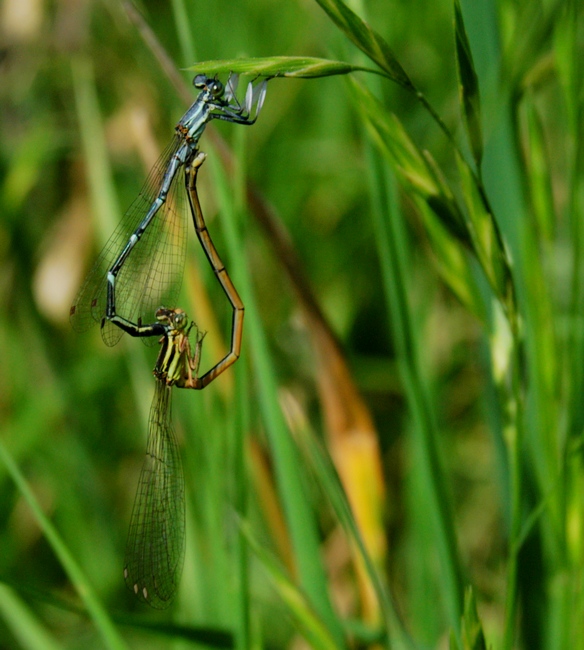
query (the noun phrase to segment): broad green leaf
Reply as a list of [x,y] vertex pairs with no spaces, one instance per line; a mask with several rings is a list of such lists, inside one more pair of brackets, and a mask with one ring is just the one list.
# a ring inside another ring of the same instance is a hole
[[466,128],[471,148],[476,164],[480,169],[483,153],[483,149],[478,78],[475,70],[468,38],[466,32],[459,0],[454,0],[455,26],[455,38],[457,67],[459,83],[460,99]]
[[201,62],[187,69],[194,73],[211,75],[225,73],[231,73],[254,76],[300,78],[305,79],[347,74],[357,71],[365,71],[380,74],[378,70],[350,64],[343,62],[311,57],[281,56],[232,59],[228,60],[214,60]]
[[386,40],[374,30],[356,14],[341,0],[316,0],[319,4],[341,31],[362,51],[373,61],[383,69],[389,78],[410,91],[415,92],[415,87],[393,53]]

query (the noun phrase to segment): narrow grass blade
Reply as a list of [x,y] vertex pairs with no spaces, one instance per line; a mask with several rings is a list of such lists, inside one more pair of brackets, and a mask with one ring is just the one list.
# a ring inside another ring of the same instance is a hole
[[433,253],[433,261],[442,278],[450,289],[465,306],[483,323],[487,321],[488,310],[482,293],[477,282],[477,269],[472,257],[467,250],[460,246],[424,201],[419,198],[413,199],[421,217],[428,236]]
[[103,129],[102,119],[95,87],[95,82],[91,65],[84,59],[74,58],[72,64],[73,86],[77,116],[79,121],[80,134],[83,147],[84,158],[87,168],[88,184],[95,221],[99,230],[99,239],[100,247],[104,244],[117,225],[116,221],[120,212],[115,192]]
[[104,642],[104,647],[116,650],[123,650],[127,647],[108,615],[82,570],[70,553],[66,545],[53,525],[46,516],[28,484],[7,450],[2,441],[0,441],[0,458],[26,501],[52,549],[85,605],[88,613],[92,619]]
[[32,611],[12,589],[0,583],[0,615],[6,626],[14,637],[18,641],[19,647],[25,650],[40,648],[44,650],[59,650],[62,646],[47,630]]
[[539,114],[533,94],[528,92],[520,106],[526,122],[528,147],[525,157],[525,165],[531,181],[528,186],[533,213],[537,223],[538,233],[544,240],[551,242],[557,234],[558,226],[554,206],[553,191],[549,171],[551,166],[542,118]]
[[464,613],[462,619],[462,650],[487,650],[486,642],[481,622],[478,616],[475,597],[472,588],[468,588],[465,593]]
[[203,73],[208,75],[228,73],[267,77],[282,77],[307,79],[347,74],[358,71],[365,71],[380,74],[378,70],[361,66],[352,65],[344,62],[312,57],[286,56],[272,56],[274,57],[233,59],[227,60],[213,60],[201,62],[187,69],[195,74]]
[[[378,100],[358,83],[353,81],[358,107],[366,120],[371,136],[403,182],[424,202],[421,211],[429,231],[437,233],[430,210],[445,230],[477,258],[491,286],[514,324],[516,317],[515,296],[508,255],[500,233],[478,181],[467,163],[457,154],[467,217],[465,216],[436,163],[428,152],[421,152],[411,139],[397,116],[387,112]],[[458,281],[457,295],[466,295],[467,301],[475,313],[480,313],[479,303],[474,298],[474,290],[467,288],[463,290]],[[460,251],[453,259],[460,270],[461,265]],[[457,242],[453,241],[453,246],[458,246]],[[446,242],[442,240],[442,249]]]
[[371,137],[389,160],[399,176],[415,192],[421,196],[451,234],[468,248],[472,248],[472,239],[463,216],[451,192],[441,177],[436,174],[435,170],[411,139],[397,116],[388,112],[378,99],[360,84],[353,80],[352,87],[354,91],[357,106],[365,120]]
[[391,49],[383,37],[370,27],[341,0],[316,0],[321,7],[344,34],[353,43],[373,61],[384,70],[388,77],[409,91],[414,91],[415,87],[393,53]]
[[444,602],[453,628],[458,629],[462,610],[462,573],[455,533],[455,527],[440,454],[438,425],[431,392],[423,370],[417,333],[416,318],[408,299],[408,278],[412,276],[407,251],[408,247],[404,229],[403,219],[396,194],[394,177],[389,174],[377,152],[371,148],[368,162],[370,181],[374,202],[373,216],[388,312],[391,320],[391,328],[399,363],[401,377],[411,413],[415,442],[419,447],[421,460],[419,470],[424,486],[427,510],[431,514],[435,535],[435,543],[440,561]]
[[454,0],[455,29],[455,45],[460,98],[464,120],[471,149],[478,169],[481,165],[483,152],[479,87],[477,74],[475,70],[469,41],[467,36],[459,0]]
[[335,641],[334,637],[312,607],[308,598],[296,587],[276,560],[260,544],[255,538],[250,527],[245,522],[241,522],[241,529],[250,547],[261,562],[274,588],[287,607],[288,613],[292,615],[298,630],[308,642],[311,648],[319,650],[337,650],[338,646]]
[[183,61],[190,61],[196,59],[193,31],[190,27],[189,12],[187,9],[185,0],[171,0],[172,9],[174,18],[175,26]]
[[502,304],[513,328],[516,328],[516,299],[509,255],[498,226],[487,202],[484,193],[478,184],[477,179],[463,159],[457,154],[456,158],[461,181],[462,193],[470,223],[473,242],[473,249],[490,284],[497,297]]
[[271,359],[263,325],[261,321],[249,270],[241,253],[245,248],[240,235],[232,200],[232,194],[223,171],[215,161],[215,157],[210,157],[222,214],[226,243],[233,276],[235,278],[246,307],[246,339],[252,361],[257,389],[258,408],[266,431],[274,464],[274,470],[292,543],[301,586],[319,616],[333,633],[337,642],[342,643],[342,630],[329,598],[326,574],[320,558],[318,526],[306,492],[297,450],[278,404],[278,393],[275,370]]
[[396,648],[410,648],[414,645],[404,629],[388,588],[366,547],[363,537],[356,522],[350,505],[338,474],[332,460],[325,449],[319,443],[313,431],[306,427],[299,427],[296,433],[304,455],[312,469],[320,487],[329,501],[337,518],[350,541],[359,559],[363,564],[373,586],[381,614],[381,626],[387,647]]

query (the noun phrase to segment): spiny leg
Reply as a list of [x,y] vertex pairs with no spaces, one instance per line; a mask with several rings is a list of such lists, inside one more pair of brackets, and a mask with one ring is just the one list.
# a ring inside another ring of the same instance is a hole
[[203,388],[216,378],[237,360],[240,355],[243,327],[244,305],[223,264],[208,232],[204,219],[198,196],[196,185],[196,179],[199,167],[203,164],[206,157],[205,153],[199,153],[185,170],[185,181],[189,202],[197,236],[204,250],[208,260],[233,309],[232,324],[231,344],[229,353],[197,381],[197,388]]

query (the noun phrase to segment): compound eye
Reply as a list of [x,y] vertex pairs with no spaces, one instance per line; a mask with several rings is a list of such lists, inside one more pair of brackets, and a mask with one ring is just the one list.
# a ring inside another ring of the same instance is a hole
[[218,98],[223,96],[224,90],[224,86],[219,80],[215,79],[208,84],[208,88],[213,97]]
[[176,329],[180,329],[184,328],[186,321],[187,318],[185,313],[181,311],[177,311],[174,315],[174,325]]
[[208,79],[207,79],[206,75],[202,74],[198,74],[193,80],[193,83],[194,87],[198,89],[202,89],[206,87]]

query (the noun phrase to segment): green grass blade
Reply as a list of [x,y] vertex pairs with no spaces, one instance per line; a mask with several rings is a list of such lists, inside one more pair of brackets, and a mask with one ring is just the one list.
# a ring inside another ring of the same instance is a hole
[[196,60],[196,53],[192,30],[189,27],[189,14],[184,0],[172,0],[172,7],[177,34],[182,56],[184,62]]
[[83,572],[71,554],[54,526],[46,516],[28,484],[2,441],[0,441],[0,457],[12,479],[22,494],[52,549],[83,602],[89,615],[93,621],[102,638],[105,647],[114,650],[123,650],[127,647]]
[[475,69],[470,46],[465,27],[459,0],[454,0],[455,28],[455,46],[461,105],[468,138],[475,161],[478,169],[480,169],[483,152],[480,101],[478,79]]
[[[462,269],[460,244],[475,254],[492,288],[503,305],[512,322],[515,322],[516,315],[515,296],[508,255],[496,222],[493,217],[477,178],[459,154],[455,152],[459,167],[468,222],[436,163],[428,152],[421,152],[411,139],[396,115],[387,113],[379,101],[354,80],[352,84],[357,97],[357,104],[365,119],[373,139],[407,187],[414,191],[426,206],[421,205],[421,212],[429,231],[439,235],[434,219],[438,220],[456,241],[451,241],[451,249],[458,248],[460,253],[453,258],[458,269]],[[455,290],[478,315],[483,312],[469,273],[456,277],[456,273],[448,273],[446,277],[456,281]]]
[[243,58],[237,59],[204,61],[188,68],[194,74],[205,74],[210,75],[228,73],[235,73],[245,75],[268,77],[281,77],[310,79],[338,75],[344,75],[352,72],[363,71],[380,74],[378,70],[365,67],[352,65],[344,62],[312,57],[286,56],[274,56],[261,58]]
[[478,615],[475,596],[472,588],[468,588],[465,593],[464,612],[462,622],[462,646],[463,650],[487,650],[487,646],[482,625]]
[[431,514],[435,532],[435,542],[440,560],[443,583],[443,597],[451,626],[455,629],[459,628],[462,609],[462,571],[455,536],[455,529],[438,447],[438,430],[429,387],[422,371],[415,318],[408,300],[408,269],[409,265],[404,227],[393,180],[389,177],[380,157],[371,149],[369,156],[369,173],[374,203],[373,216],[385,294],[397,351],[401,376],[407,397],[421,459],[420,471],[425,488],[428,510]]
[[460,176],[462,193],[470,223],[474,251],[477,257],[493,291],[502,304],[514,330],[516,327],[517,309],[515,292],[509,255],[502,238],[500,231],[485,197],[484,191],[479,187],[477,178],[463,159],[458,154],[456,158]]
[[72,61],[73,85],[75,103],[87,172],[88,180],[93,212],[99,229],[99,242],[104,244],[117,225],[117,220],[121,214],[117,200],[112,179],[112,175],[103,130],[100,111],[95,89],[95,82],[92,68],[88,61],[75,57]]
[[355,545],[373,585],[383,618],[382,625],[383,635],[387,648],[414,648],[412,640],[408,636],[403,627],[387,585],[380,574],[367,550],[360,532],[354,518],[351,508],[332,460],[325,449],[319,443],[314,432],[307,427],[300,427],[296,432],[304,454],[312,468],[319,485],[329,501],[337,518],[351,542]]
[[35,650],[39,648],[46,650],[59,650],[62,646],[45,628],[33,613],[14,591],[5,585],[0,584],[0,614],[8,628],[23,650]]
[[409,91],[415,91],[413,84],[393,53],[387,42],[344,3],[340,0],[316,0],[321,7],[336,25],[345,35],[354,44],[372,60],[384,70],[388,77]]
[[445,228],[466,247],[472,248],[472,239],[463,216],[454,199],[452,193],[409,136],[398,117],[386,109],[377,98],[354,79],[351,85],[355,95],[357,107],[365,121],[372,139],[390,161],[404,183],[424,200],[442,222]]
[[242,521],[240,527],[249,545],[267,573],[274,588],[287,607],[288,614],[292,616],[296,627],[309,643],[311,648],[319,650],[338,650],[339,646],[330,630],[326,626],[312,606],[310,600],[294,584],[274,557],[267,552],[255,538],[249,525]]
[[335,636],[337,643],[342,644],[343,633],[329,599],[326,575],[319,554],[318,526],[304,486],[297,449],[292,439],[279,404],[277,383],[266,337],[247,264],[241,254],[245,247],[240,235],[237,217],[234,213],[230,191],[223,171],[216,162],[216,157],[209,156],[220,204],[223,225],[230,264],[230,275],[234,278],[246,307],[245,339],[251,356],[254,376],[257,387],[259,408],[269,441],[278,486],[294,550],[294,557],[302,590],[310,600],[312,606]]

